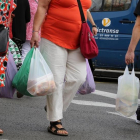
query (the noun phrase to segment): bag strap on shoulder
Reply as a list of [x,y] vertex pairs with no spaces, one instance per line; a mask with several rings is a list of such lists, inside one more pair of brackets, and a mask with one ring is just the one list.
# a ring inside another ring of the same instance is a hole
[[81,20],[83,23],[86,22],[83,10],[80,0],[77,0],[78,5],[81,17]]

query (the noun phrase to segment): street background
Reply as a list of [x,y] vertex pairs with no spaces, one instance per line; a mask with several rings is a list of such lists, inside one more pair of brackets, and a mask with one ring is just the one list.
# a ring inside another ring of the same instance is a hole
[[135,116],[129,118],[125,118],[119,115],[115,110],[115,98],[117,91],[117,80],[101,79],[96,79],[96,92],[88,95],[76,95],[73,101],[68,110],[64,114],[64,118],[62,121],[63,125],[69,133],[68,137],[55,136],[47,132],[47,128],[49,124],[46,118],[46,114],[44,108],[46,101],[46,97],[24,97],[20,99],[15,98],[13,99],[0,99],[0,128],[4,130],[4,135],[0,136],[0,140],[57,140],[115,140],[140,140],[140,125],[135,123]]

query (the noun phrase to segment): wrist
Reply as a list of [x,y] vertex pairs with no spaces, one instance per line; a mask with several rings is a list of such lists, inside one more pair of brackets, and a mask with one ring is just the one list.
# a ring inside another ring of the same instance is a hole
[[97,28],[97,26],[98,25],[94,24],[93,23],[92,28]]
[[135,51],[134,49],[128,49],[127,53],[128,52],[131,53]]
[[136,45],[132,43],[131,42],[128,48],[128,52],[134,52],[136,47]]
[[39,31],[35,30],[33,30],[32,33],[39,33]]

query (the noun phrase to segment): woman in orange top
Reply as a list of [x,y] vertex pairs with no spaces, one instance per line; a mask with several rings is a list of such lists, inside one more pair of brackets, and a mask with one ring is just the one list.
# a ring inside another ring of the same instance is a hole
[[[61,119],[63,118],[63,112],[67,109],[80,86],[82,85],[86,78],[86,63],[84,58],[81,54],[79,47],[79,43],[81,27],[82,21],[81,23],[81,18],[78,5],[77,0],[39,0],[38,9],[34,19],[33,34],[31,41],[31,46],[38,47],[38,43],[39,37],[38,32],[42,24],[42,38],[40,46],[40,50],[43,56],[50,68],[55,78],[56,88],[55,92],[51,95],[47,96],[47,117],[50,122],[50,126],[48,127],[48,131],[54,134],[58,135],[67,136],[68,132],[62,127]],[[87,18],[87,11],[91,5],[91,0],[81,0],[81,2],[85,16]]]

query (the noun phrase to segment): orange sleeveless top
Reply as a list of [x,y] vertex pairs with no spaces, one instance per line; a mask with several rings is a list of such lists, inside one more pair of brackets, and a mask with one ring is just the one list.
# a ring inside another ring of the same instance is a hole
[[[79,42],[81,27],[82,21],[81,23],[81,18],[78,5],[77,0],[51,0],[45,20],[42,26],[42,38],[45,38],[49,40],[59,46],[68,49],[72,50],[78,48],[79,46]],[[91,5],[91,0],[81,0],[81,2],[83,9],[85,17],[86,19],[87,17],[87,9],[89,9]]]

